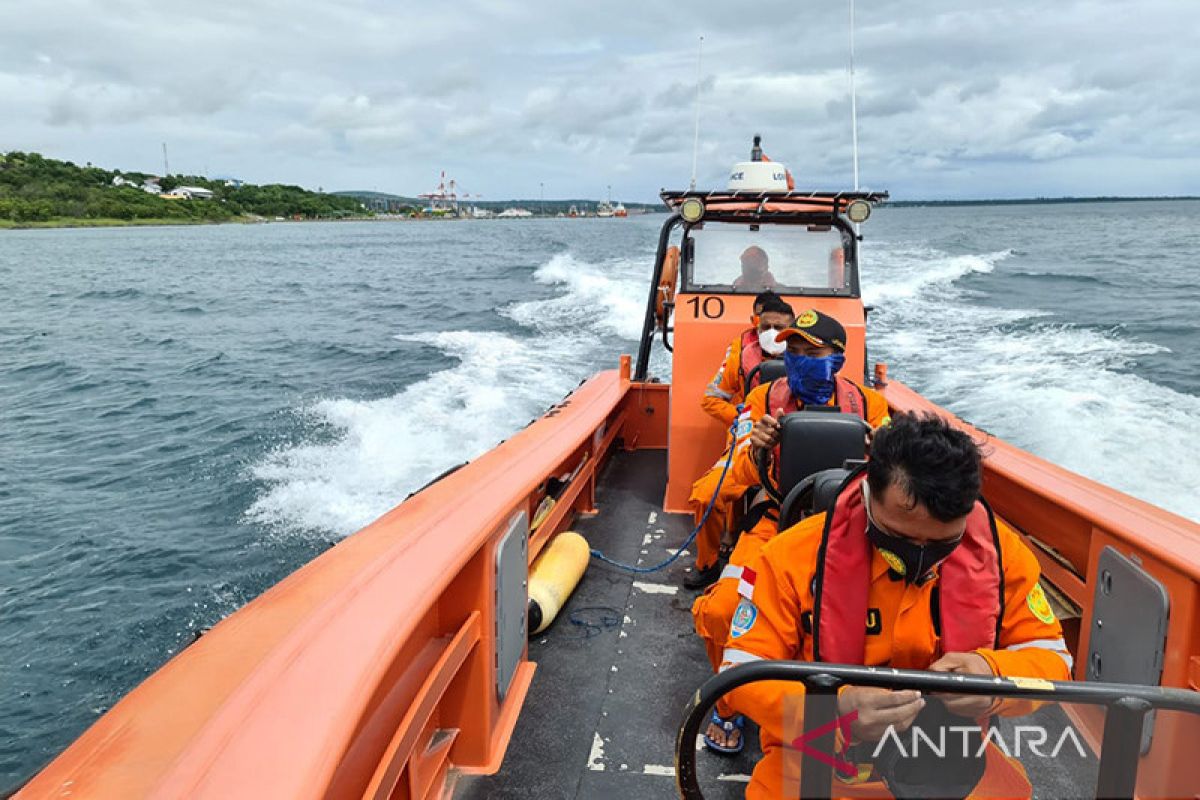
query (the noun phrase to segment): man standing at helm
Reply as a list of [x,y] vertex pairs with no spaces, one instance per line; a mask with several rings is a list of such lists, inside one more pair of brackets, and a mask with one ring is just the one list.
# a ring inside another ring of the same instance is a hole
[[[740,333],[727,350],[724,361],[707,387],[701,402],[703,409],[729,429],[738,415],[738,406],[742,404],[745,394],[760,385],[756,370],[765,360],[779,357],[787,346],[776,340],[779,332],[791,326],[795,318],[792,308],[774,292],[766,291],[755,297],[753,326]],[[694,570],[683,579],[684,588],[701,589],[716,580],[720,572],[718,560],[723,534],[731,528],[734,504],[752,484],[742,486],[727,476],[721,481],[727,457],[727,450],[720,460],[694,483],[690,499],[698,525],[710,501],[714,505],[696,540],[696,558]],[[720,494],[714,502],[712,497],[720,484]]]
[[[994,517],[980,499],[982,471],[980,450],[969,436],[935,415],[901,414],[874,435],[869,463],[844,482],[830,511],[810,517],[772,539],[742,574],[737,605],[720,669],[760,660],[784,659],[936,671],[988,677],[1023,677],[1068,681],[1073,661],[1041,585],[1038,560],[1012,529]],[[1028,701],[995,701],[990,697],[942,695],[928,701],[918,692],[851,686],[838,693],[839,715],[852,715],[850,742],[837,735],[836,751],[845,768],[838,775],[850,784],[868,780],[886,731],[905,731],[916,722],[925,734],[947,724],[986,726],[991,714],[1021,715],[1034,708]],[[760,724],[763,753],[745,795],[749,798],[795,796],[799,785],[800,753],[786,745],[802,734],[803,687],[795,683],[763,682],[741,686],[724,699]],[[970,781],[980,781],[971,797],[1029,797],[1030,788],[1022,767],[993,748]],[[947,779],[942,765],[919,779],[929,786],[907,787],[906,796],[965,796],[936,788]],[[888,779],[886,762],[875,761],[876,778]]]
[[[889,421],[887,400],[879,393],[838,374],[845,362],[846,331],[837,319],[813,309],[801,312],[792,326],[777,334],[778,341],[787,343],[784,355],[787,377],[756,388],[747,397],[738,425],[737,449],[726,480],[739,487],[759,484],[758,453],[762,447],[773,451],[778,445],[779,427],[777,418],[808,406],[834,406],[858,416],[875,429]],[[716,584],[695,601],[692,609],[697,633],[703,638],[714,670],[719,666],[728,636],[730,621],[738,604],[738,585],[743,569],[776,534],[778,518],[768,511],[741,534]],[[741,728],[744,721],[719,702],[705,740],[710,749],[722,753],[738,752],[742,749]]]
[[752,245],[744,250],[740,257],[741,275],[733,281],[732,285],[734,289],[746,291],[754,291],[777,288],[780,284],[770,271],[768,257],[765,251],[756,245]]

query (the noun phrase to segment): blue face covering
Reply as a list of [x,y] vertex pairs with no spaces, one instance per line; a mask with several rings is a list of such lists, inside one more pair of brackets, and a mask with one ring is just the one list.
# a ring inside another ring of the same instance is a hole
[[814,357],[789,353],[784,353],[784,361],[787,372],[789,386],[794,396],[806,405],[822,405],[827,403],[834,393],[836,384],[833,376],[843,367],[845,355],[837,353],[824,357]]

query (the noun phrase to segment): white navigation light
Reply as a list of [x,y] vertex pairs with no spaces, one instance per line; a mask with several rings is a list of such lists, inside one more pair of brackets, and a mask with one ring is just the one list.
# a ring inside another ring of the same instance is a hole
[[727,190],[750,192],[773,191],[788,192],[787,172],[786,168],[781,162],[751,161],[735,164],[729,178]]
[[705,208],[704,203],[698,198],[692,197],[684,200],[680,207],[680,215],[684,221],[690,224],[694,224],[702,218],[705,212]]
[[864,223],[870,216],[872,209],[870,203],[861,199],[857,199],[850,202],[846,208],[846,214],[850,221],[856,224]]

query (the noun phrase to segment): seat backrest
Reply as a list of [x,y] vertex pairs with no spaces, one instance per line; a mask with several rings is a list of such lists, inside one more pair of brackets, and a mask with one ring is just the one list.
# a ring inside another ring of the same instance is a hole
[[811,513],[819,513],[827,511],[831,508],[837,497],[838,490],[850,474],[850,470],[843,468],[836,468],[822,471],[813,476],[814,480],[811,506],[807,511]]
[[786,377],[786,369],[782,357],[777,358],[765,359],[760,363],[759,370],[759,385],[765,384],[769,384],[778,379]]
[[793,487],[809,476],[823,470],[841,468],[847,460],[862,460],[866,452],[865,434],[867,430],[866,425],[857,415],[839,412],[831,408],[827,411],[808,409],[782,416],[781,422],[778,485],[780,495],[786,497]]
[[783,531],[809,516],[829,509],[836,500],[838,489],[849,475],[851,470],[843,468],[834,468],[817,472],[803,480],[790,490],[780,507],[778,530]]

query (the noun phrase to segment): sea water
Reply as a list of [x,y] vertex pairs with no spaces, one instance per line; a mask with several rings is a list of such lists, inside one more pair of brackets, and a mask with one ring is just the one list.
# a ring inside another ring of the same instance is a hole
[[[126,692],[203,630],[342,538],[382,514],[435,475],[508,437],[599,369],[615,368],[618,353],[636,351],[661,215],[634,218],[447,222],[290,223],[253,226],[0,232],[0,688],[0,790],[40,767]],[[890,373],[989,432],[1062,465],[1193,519],[1200,519],[1200,288],[1200,202],[880,208],[864,227],[862,282],[870,312],[870,358],[888,362]],[[657,343],[651,372],[669,377],[669,358]]]

